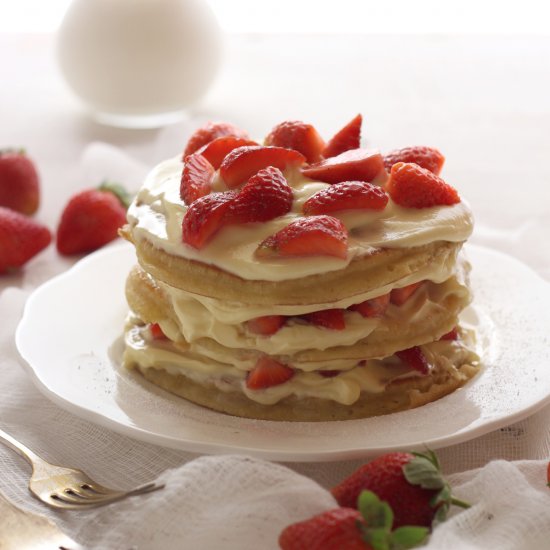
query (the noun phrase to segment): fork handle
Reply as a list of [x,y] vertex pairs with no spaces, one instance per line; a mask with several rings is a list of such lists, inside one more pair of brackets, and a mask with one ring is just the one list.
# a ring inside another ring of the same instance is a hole
[[42,460],[37,455],[24,445],[7,433],[0,429],[0,441],[16,452],[25,459],[34,467],[34,462]]

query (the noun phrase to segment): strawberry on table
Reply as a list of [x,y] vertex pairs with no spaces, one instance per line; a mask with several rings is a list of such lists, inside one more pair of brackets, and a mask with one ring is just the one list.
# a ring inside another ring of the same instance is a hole
[[452,205],[460,202],[460,198],[456,190],[437,175],[413,163],[398,162],[392,166],[390,176],[386,188],[394,202],[401,206],[408,208],[424,208],[436,206]]
[[271,166],[275,167],[283,171],[291,166],[299,166],[305,163],[305,157],[297,151],[280,147],[262,146],[244,146],[232,150],[224,159],[220,167],[220,175],[228,188],[234,188],[239,186],[260,170]]
[[195,153],[190,155],[185,159],[180,186],[180,196],[185,204],[190,205],[197,199],[210,193],[215,171],[211,163],[201,154]]
[[347,232],[341,221],[336,218],[324,215],[300,218],[266,239],[260,244],[256,252],[259,257],[280,256],[284,257],[299,256],[308,256],[327,255],[345,259],[347,255],[347,243],[348,239]]
[[202,147],[196,152],[206,158],[215,169],[219,168],[223,160],[227,154],[237,147],[257,145],[257,143],[251,140],[233,136],[224,136],[215,139]]
[[333,330],[345,330],[345,324],[344,309],[327,309],[302,315],[301,317],[311,323],[318,326]]
[[445,158],[440,151],[435,148],[424,146],[412,146],[391,151],[384,155],[384,161],[387,171],[390,172],[393,165],[399,162],[410,163],[414,163],[438,176],[444,164]]
[[39,178],[37,171],[33,162],[22,150],[0,150],[0,206],[6,207],[26,215],[32,215],[37,211],[40,199]]
[[306,177],[331,184],[349,181],[384,182],[387,177],[383,159],[380,153],[375,150],[361,149],[354,149],[342,153],[336,156],[324,160],[316,164],[302,168],[302,172]]
[[306,159],[308,163],[315,163],[321,160],[321,153],[325,146],[324,141],[317,131],[311,124],[307,124],[301,121],[285,121],[274,127],[265,139],[264,144],[268,146],[276,146],[295,150],[301,153]]
[[379,211],[384,209],[388,202],[389,198],[386,192],[380,187],[367,182],[355,181],[345,181],[347,182],[336,183],[316,193],[307,200],[303,206],[303,214],[308,215],[327,214],[338,211],[353,209],[363,209]]
[[352,311],[356,311],[366,318],[378,318],[384,315],[390,303],[390,293],[366,300],[358,304],[354,304],[348,308]]
[[14,210],[0,206],[0,274],[14,270],[22,266],[29,260],[50,244],[52,237],[50,230],[45,226],[26,216]]
[[360,148],[362,117],[360,113],[345,126],[334,135],[328,142],[323,150],[322,155],[324,158],[328,158],[336,156],[346,151]]
[[222,136],[232,136],[240,138],[249,139],[248,133],[230,123],[224,122],[209,122],[197,129],[191,136],[188,141],[183,154],[183,159],[196,151],[208,143]]
[[129,200],[128,195],[122,187],[116,184],[104,183],[98,188],[85,190],[78,193],[71,198],[63,210],[57,231],[56,244],[59,253],[66,255],[85,253],[95,250],[118,237],[118,230],[126,221],[126,212]]
[[469,505],[453,497],[449,485],[443,477],[437,457],[431,450],[424,453],[410,453],[396,452],[385,454],[362,466],[351,475],[330,491],[341,506],[355,508],[360,494],[365,490],[374,492],[382,501],[386,501],[394,512],[393,527],[397,528],[406,525],[415,525],[430,528],[435,520],[442,521],[446,518],[450,505],[456,505],[467,509]]
[[390,295],[390,299],[391,303],[395,305],[400,306],[407,302],[411,296],[415,293],[418,288],[422,285],[423,281],[418,281],[420,282],[413,283],[404,287],[392,289]]
[[264,389],[284,383],[294,376],[294,369],[287,366],[266,355],[258,359],[253,369],[248,374],[246,380],[246,386],[250,389],[256,390],[260,389]]
[[268,315],[250,319],[246,324],[248,331],[254,334],[265,335],[265,336],[274,334],[284,326],[286,320],[285,316],[279,315]]

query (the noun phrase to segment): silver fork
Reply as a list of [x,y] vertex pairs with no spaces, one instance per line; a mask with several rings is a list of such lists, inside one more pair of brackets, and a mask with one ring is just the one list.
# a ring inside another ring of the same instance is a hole
[[0,429],[0,440],[28,461],[33,469],[29,484],[29,490],[37,498],[49,506],[58,509],[86,509],[114,502],[128,497],[151,492],[162,488],[165,486],[149,483],[128,491],[117,491],[103,486],[97,483],[81,470],[63,467],[49,463],[37,455],[21,443],[5,432]]

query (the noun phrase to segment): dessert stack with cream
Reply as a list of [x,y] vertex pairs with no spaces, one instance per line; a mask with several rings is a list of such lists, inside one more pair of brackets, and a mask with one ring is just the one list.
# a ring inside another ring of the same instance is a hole
[[126,295],[131,310],[126,323],[124,363],[153,383],[192,402],[227,414],[269,420],[318,421],[360,418],[414,408],[444,396],[465,384],[480,370],[472,332],[460,326],[459,315],[472,299],[468,286],[469,265],[459,252],[473,229],[472,212],[456,190],[439,176],[445,158],[437,149],[423,146],[408,147],[385,153],[360,147],[362,118],[358,115],[326,142],[312,125],[290,120],[277,125],[259,145],[244,131],[228,123],[209,123],[192,134],[182,156],[165,161],[152,170],[130,208],[122,235],[135,245],[138,262],[127,278]]

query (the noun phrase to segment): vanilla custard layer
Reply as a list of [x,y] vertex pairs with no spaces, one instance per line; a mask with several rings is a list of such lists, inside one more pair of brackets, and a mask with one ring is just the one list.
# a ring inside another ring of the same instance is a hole
[[[179,195],[180,182],[183,164],[179,158],[173,158],[161,163],[150,173],[128,212],[128,220],[133,240],[138,247],[141,240],[146,240],[170,254],[209,264],[248,280],[278,281],[298,278],[345,268],[355,257],[367,254],[376,248],[409,248],[438,241],[465,242],[473,230],[473,221],[470,209],[464,201],[454,205],[419,209],[399,207],[390,199],[385,209],[379,212],[365,210],[343,211],[332,214],[343,222],[349,234],[349,245],[347,259],[341,259],[328,256],[258,259],[253,254],[261,242],[301,216],[302,205],[311,196],[329,185],[307,179],[296,169],[284,172],[288,182],[293,189],[294,201],[291,212],[268,222],[224,226],[205,247],[199,251],[182,242],[182,221],[187,209]],[[224,191],[220,178],[216,178],[214,185],[216,191]]]

